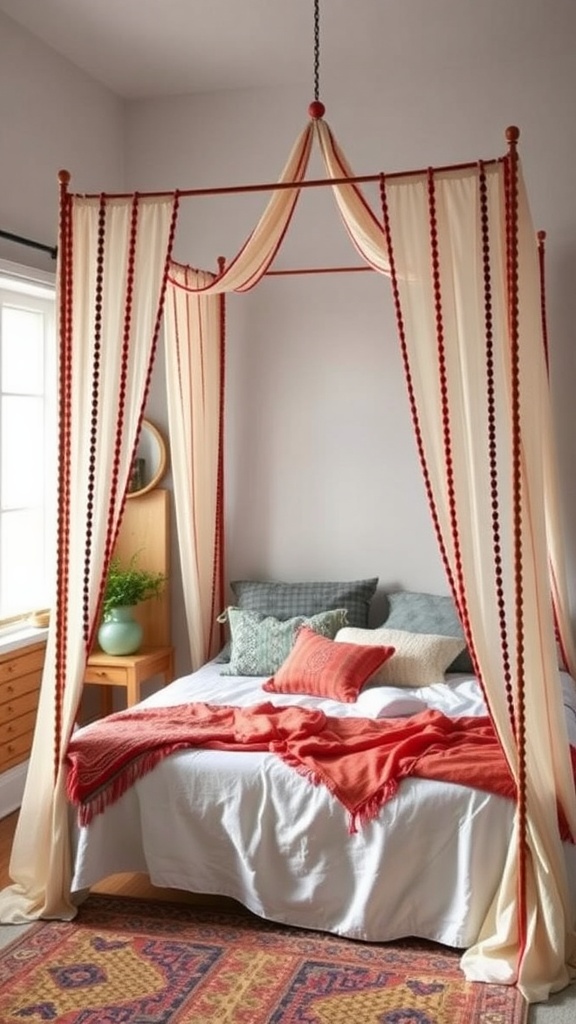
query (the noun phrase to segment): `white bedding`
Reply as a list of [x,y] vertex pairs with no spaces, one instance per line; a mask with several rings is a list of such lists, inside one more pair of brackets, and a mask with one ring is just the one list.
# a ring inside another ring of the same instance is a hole
[[[397,796],[383,806],[378,818],[349,835],[347,813],[324,786],[313,786],[273,754],[194,750],[180,752],[165,759],[89,825],[75,832],[72,891],[80,898],[85,890],[113,873],[146,872],[154,885],[235,898],[258,915],[271,920],[369,941],[388,941],[411,934],[457,947],[469,947],[475,940],[499,881],[509,841],[514,809],[509,800],[462,786],[412,778],[402,781]],[[366,688],[354,705],[298,696],[297,703],[323,709],[328,715],[383,717],[418,713],[430,707],[454,716],[486,714],[478,686],[472,677],[452,676],[449,683],[411,690],[382,687]],[[266,700],[280,706],[297,702],[295,696],[264,693],[261,678],[221,676],[222,664],[210,663],[196,673],[179,679],[143,702],[147,707],[195,701],[243,706]],[[562,677],[570,741],[576,745],[576,689],[569,676]],[[565,844],[573,901],[576,909],[576,858],[574,847]]]

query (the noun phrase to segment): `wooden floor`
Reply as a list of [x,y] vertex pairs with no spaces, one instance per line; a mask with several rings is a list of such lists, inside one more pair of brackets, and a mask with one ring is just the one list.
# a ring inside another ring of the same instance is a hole
[[[226,897],[189,893],[180,890],[159,888],[152,885],[145,874],[122,874],[112,876],[91,888],[92,892],[138,897],[148,899],[158,899],[190,903],[248,913],[242,906],[235,901]],[[0,820],[0,889],[10,884],[9,865],[12,843],[19,812],[14,813]]]

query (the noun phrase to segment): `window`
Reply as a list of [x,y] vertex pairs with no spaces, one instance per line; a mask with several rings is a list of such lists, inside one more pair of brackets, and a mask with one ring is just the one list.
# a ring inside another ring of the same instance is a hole
[[56,415],[57,399],[54,276],[0,260],[0,629],[11,628],[32,612],[47,608],[52,600],[52,583],[55,568],[56,450]]

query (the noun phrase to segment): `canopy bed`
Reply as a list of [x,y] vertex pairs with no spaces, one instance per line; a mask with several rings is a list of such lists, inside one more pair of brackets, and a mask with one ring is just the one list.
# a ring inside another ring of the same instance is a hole
[[[232,692],[248,705],[255,700],[251,687],[227,690],[213,660],[223,642],[217,619],[225,605],[223,415],[224,411],[226,292],[251,290],[272,266],[303,187],[330,187],[353,245],[370,267],[390,280],[414,430],[432,521],[473,671],[449,689],[456,703],[490,719],[512,782],[513,802],[465,788],[458,818],[474,816],[474,801],[481,800],[490,827],[469,857],[486,883],[480,914],[455,926],[452,940],[467,947],[461,962],[467,978],[516,984],[533,1001],[567,984],[576,969],[576,938],[563,839],[576,836],[576,807],[567,716],[576,665],[570,629],[546,357],[542,267],[517,153],[518,130],[508,129],[508,153],[497,159],[403,173],[354,176],[325,119],[317,96],[278,183],[244,187],[273,193],[261,219],[239,253],[213,273],[174,263],[172,254],[180,204],[212,190],[89,196],[69,192],[69,175],[62,171],[58,278],[61,345],[58,582],[30,768],[11,861],[13,884],[0,895],[2,921],[75,916],[72,889],[89,883],[93,865],[72,864],[65,756],[72,736],[86,661],[93,643],[107,570],[121,522],[163,321],[167,371],[167,394],[177,527],[193,668],[200,672],[199,690],[186,681],[166,696],[167,704],[190,700],[190,691],[219,704]],[[477,859],[490,835],[502,846],[495,878],[483,876]],[[137,784],[157,795],[179,754],[165,760]],[[133,812],[133,790],[87,825],[96,835],[110,816]],[[307,181],[304,176],[314,140],[324,159],[327,179]],[[381,209],[373,212],[362,195],[362,181],[379,182]],[[401,786],[406,802],[432,782],[409,778]],[[292,806],[302,811],[301,790],[290,780]],[[209,775],[215,752],[205,751],[201,769]],[[286,766],[275,764],[272,770],[286,786]],[[377,873],[378,838],[368,858]],[[264,756],[228,751],[226,757],[238,759]],[[476,679],[473,698],[458,693]],[[331,919],[343,927],[339,909]],[[316,802],[329,798],[318,788]]]

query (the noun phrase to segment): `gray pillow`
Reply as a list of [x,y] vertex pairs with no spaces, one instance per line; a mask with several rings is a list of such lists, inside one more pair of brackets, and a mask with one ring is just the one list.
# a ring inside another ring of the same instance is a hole
[[367,627],[370,603],[376,590],[378,578],[342,582],[328,581],[288,582],[260,581],[235,581],[231,583],[237,606],[242,609],[262,613],[283,620],[298,616],[311,616],[327,610],[345,608],[348,614],[347,625],[363,628]]
[[[464,638],[464,634],[452,596],[443,596],[407,591],[399,591],[387,594],[390,610],[389,615],[382,625],[389,629],[397,629],[417,633]],[[446,672],[456,672],[473,673],[473,667],[468,650],[466,647],[447,668]]]

